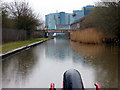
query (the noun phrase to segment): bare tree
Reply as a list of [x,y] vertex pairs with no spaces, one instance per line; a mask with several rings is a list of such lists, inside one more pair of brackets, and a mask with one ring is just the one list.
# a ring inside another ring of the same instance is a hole
[[40,21],[35,13],[33,13],[33,11],[31,7],[30,7],[28,2],[22,2],[24,1],[20,2],[16,1],[15,2],[9,3],[5,3],[4,5],[6,9],[8,12],[10,18],[14,19],[16,27],[19,29],[30,30],[34,30],[38,27],[37,26],[41,25]]
[[0,0],[0,16],[2,16],[2,0]]

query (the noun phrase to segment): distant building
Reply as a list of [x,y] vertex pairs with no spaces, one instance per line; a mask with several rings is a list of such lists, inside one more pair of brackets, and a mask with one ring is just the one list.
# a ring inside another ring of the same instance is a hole
[[60,29],[64,30],[62,29],[70,29],[70,24],[66,25],[56,25],[56,29],[60,30],[58,29]]
[[93,5],[88,5],[82,8],[82,9],[84,13],[84,16],[89,15],[87,14],[91,13],[95,6]]
[[[65,24],[65,28],[67,24],[67,29],[70,29],[70,24],[74,23],[73,22],[72,13],[69,13],[61,12],[59,13],[52,13],[45,16],[45,27],[48,29],[60,29],[58,28],[61,24],[62,25],[64,26]],[[68,27],[68,25],[69,25],[69,26]],[[63,27],[62,26],[62,28],[63,28]]]
[[85,18],[85,16],[77,20],[73,23],[70,25],[70,28],[75,30],[76,29],[82,28],[81,25],[82,22]]
[[71,29],[77,29],[82,28],[81,25],[82,21],[85,19],[85,15],[86,16],[90,13],[91,13],[94,8],[94,5],[88,5],[84,7],[83,6],[82,10],[75,10],[73,11],[73,15],[74,21],[70,26]]
[[[69,25],[73,24],[71,25],[75,26],[77,25],[72,25],[79,22],[81,18],[82,18],[87,15],[93,10],[94,6],[93,5],[89,5],[84,7],[83,6],[82,10],[73,10],[73,13],[69,13],[61,12],[57,13],[59,12],[55,13],[51,13],[45,16],[45,28],[48,29],[73,29],[76,27],[73,28]],[[78,23],[76,28],[80,28],[80,24],[79,26]]]
[[83,17],[84,17],[84,13],[83,10],[73,10],[73,16],[74,22],[78,20]]

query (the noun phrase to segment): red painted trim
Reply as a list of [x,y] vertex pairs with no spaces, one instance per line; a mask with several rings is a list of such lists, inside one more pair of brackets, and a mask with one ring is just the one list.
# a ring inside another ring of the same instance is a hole
[[84,90],[84,85],[82,80],[82,84],[83,90]]
[[55,87],[54,83],[51,83],[51,90],[54,90],[54,86]]
[[94,85],[96,86],[96,90],[100,90],[100,85],[96,83]]

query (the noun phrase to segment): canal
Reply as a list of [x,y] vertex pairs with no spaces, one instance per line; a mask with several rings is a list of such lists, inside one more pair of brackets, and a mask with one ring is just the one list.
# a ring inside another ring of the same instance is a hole
[[63,77],[64,72],[69,69],[73,68],[78,70],[81,74],[85,88],[95,88],[94,84],[95,82],[99,83],[102,88],[117,88],[118,86],[118,53],[119,47],[115,46],[95,45],[88,45],[82,44],[65,39],[61,38],[55,38],[53,39],[48,41],[41,44],[37,46],[20,52],[16,54],[10,56],[2,60],[2,87],[5,88],[49,88],[50,84],[50,83],[54,82],[55,83],[55,87],[60,88],[62,87]]

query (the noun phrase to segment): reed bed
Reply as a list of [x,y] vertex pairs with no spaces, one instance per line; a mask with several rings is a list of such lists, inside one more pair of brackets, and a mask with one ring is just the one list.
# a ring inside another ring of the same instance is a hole
[[78,30],[71,32],[71,40],[76,41],[81,43],[94,44],[101,44],[104,37],[103,33],[99,32],[95,29],[93,28],[88,28],[90,29]]

